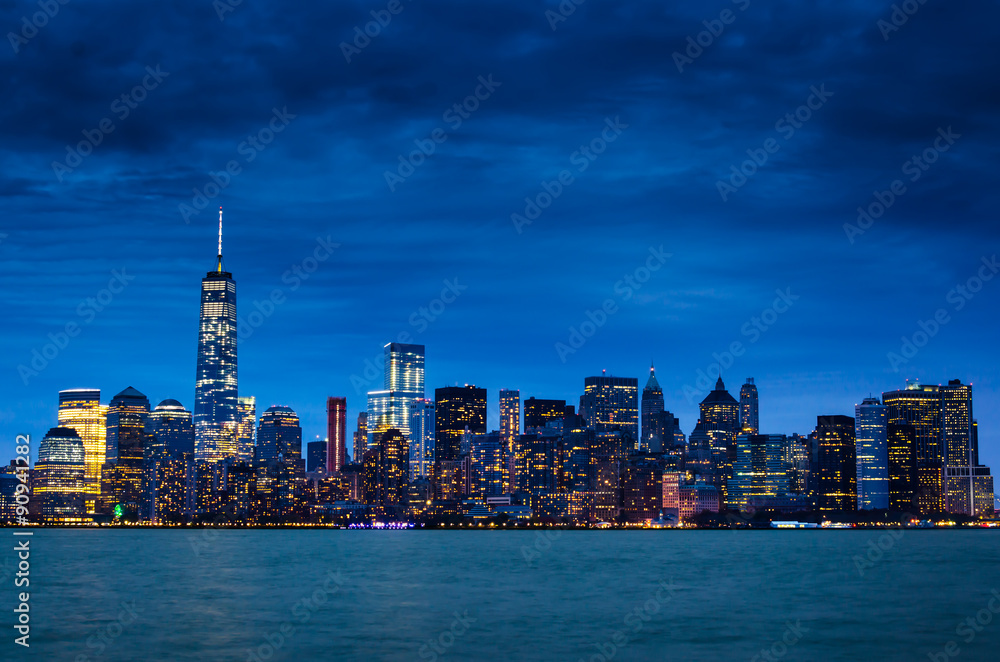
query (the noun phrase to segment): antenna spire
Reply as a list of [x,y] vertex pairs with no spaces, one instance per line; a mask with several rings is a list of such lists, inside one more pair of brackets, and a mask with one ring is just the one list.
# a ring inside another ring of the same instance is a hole
[[220,205],[219,216],[218,246],[218,265],[217,269],[220,274],[222,271],[222,236],[223,214],[223,210]]

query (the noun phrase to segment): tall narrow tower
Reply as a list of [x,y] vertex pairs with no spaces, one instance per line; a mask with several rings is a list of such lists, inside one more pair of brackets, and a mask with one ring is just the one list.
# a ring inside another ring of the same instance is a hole
[[231,273],[223,271],[222,244],[222,210],[220,206],[217,265],[215,271],[210,271],[202,281],[194,414],[196,459],[214,462],[238,455],[237,422],[238,418],[237,371],[237,334],[236,285]]
[[659,438],[662,431],[658,429],[656,415],[664,411],[664,399],[663,392],[655,376],[655,368],[651,365],[648,381],[643,390],[641,404],[641,447],[648,452],[652,448],[660,448],[664,445],[673,446],[673,439],[667,440],[666,444]]
[[754,435],[759,434],[759,417],[758,392],[754,382],[754,378],[747,378],[746,383],[740,388],[740,403],[739,407],[740,427],[741,432]]

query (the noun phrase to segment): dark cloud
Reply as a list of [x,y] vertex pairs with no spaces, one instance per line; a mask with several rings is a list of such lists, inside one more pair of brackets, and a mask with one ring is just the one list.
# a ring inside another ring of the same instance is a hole
[[[885,40],[876,22],[890,17],[892,2],[745,2],[584,3],[553,30],[544,12],[559,3],[411,1],[348,64],[341,48],[386,5],[378,2],[309,3],[293,7],[244,2],[220,20],[210,2],[68,4],[18,50],[0,54],[4,104],[0,108],[1,284],[6,303],[0,431],[43,433],[53,422],[57,389],[93,384],[111,394],[132,383],[155,399],[192,400],[199,277],[214,264],[215,207],[226,206],[226,262],[238,280],[241,313],[283,286],[289,298],[240,348],[241,391],[300,410],[309,436],[322,432],[323,397],[346,393],[352,416],[364,403],[348,380],[403,330],[428,346],[428,389],[455,382],[521,388],[524,395],[577,398],[584,377],[601,369],[641,376],[651,358],[687,431],[696,417],[682,390],[734,341],[749,341],[740,329],[787,287],[801,298],[725,372],[731,390],[752,374],[761,388],[762,421],[771,431],[806,432],[820,413],[850,413],[855,401],[915,376],[935,382],[954,377],[974,382],[986,459],[998,438],[995,329],[1000,280],[987,285],[901,373],[893,373],[885,357],[979,267],[981,257],[996,254],[998,61],[993,3],[927,4]],[[76,306],[105,286],[112,269],[127,269],[136,280],[26,387],[16,369],[77,315]],[[554,346],[608,297],[620,308],[579,351],[560,362]],[[852,244],[843,228],[898,178],[908,190]],[[511,218],[566,169],[576,178],[539,217],[516,233]],[[327,235],[342,247],[293,292],[281,277]],[[770,138],[781,147],[724,203],[716,186]],[[444,278],[469,286],[439,318],[418,334],[409,317],[439,295]],[[674,256],[628,300],[614,286],[660,245]],[[392,193],[384,178],[439,127],[448,136]],[[673,57],[728,8],[736,19],[679,73]],[[60,181],[53,167],[106,117],[115,128]],[[913,182],[902,168],[949,127],[962,136]],[[232,160],[241,170],[186,223],[180,211]],[[775,125],[823,86],[833,95],[787,138]],[[446,113],[475,93],[481,75],[501,83],[457,128]],[[581,172],[579,154],[615,118],[629,127]],[[113,105],[159,66],[167,75],[121,118]],[[260,150],[246,142],[266,135],[275,108],[296,116]],[[15,32],[28,5],[6,3],[0,24]]]

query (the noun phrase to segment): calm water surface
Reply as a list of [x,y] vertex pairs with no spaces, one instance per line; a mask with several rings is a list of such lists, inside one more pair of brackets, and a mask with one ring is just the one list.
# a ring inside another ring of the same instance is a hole
[[[42,660],[430,660],[751,660],[764,649],[780,660],[929,660],[951,641],[958,649],[960,660],[1000,660],[1000,616],[988,611],[992,590],[1000,589],[999,536],[989,531],[906,531],[894,538],[873,531],[647,531],[568,531],[548,541],[541,532],[381,531],[194,531],[53,530],[36,532],[32,540],[30,658]],[[25,659],[22,648],[13,646],[12,613],[5,606],[6,640],[0,644],[0,659]],[[869,567],[857,568],[882,535],[884,550]],[[4,605],[13,605],[11,577],[4,578]],[[956,632],[962,621],[978,614],[981,622]]]

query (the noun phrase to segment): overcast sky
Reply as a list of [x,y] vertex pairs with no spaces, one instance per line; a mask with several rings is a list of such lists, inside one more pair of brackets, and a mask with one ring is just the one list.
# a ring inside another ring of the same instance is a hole
[[[0,1],[2,104],[0,108],[0,283],[4,299],[0,434],[12,444],[17,432],[41,437],[56,421],[57,391],[77,387],[100,387],[106,400],[127,386],[193,407],[200,278],[215,265],[218,206],[225,206],[225,264],[237,280],[239,313],[247,325],[239,345],[239,394],[257,396],[259,409],[286,403],[302,416],[304,441],[325,435],[325,397],[347,396],[351,430],[367,390],[382,386],[364,367],[402,333],[427,347],[427,389],[464,382],[488,388],[491,426],[496,426],[499,388],[577,403],[585,377],[602,371],[645,380],[653,360],[667,405],[690,433],[715,362],[734,396],[748,375],[757,379],[763,433],[808,433],[819,414],[849,414],[865,396],[904,386],[907,378],[941,384],[954,377],[972,383],[984,462],[1000,466],[997,332],[1000,279],[993,278],[998,247],[998,49],[995,2],[927,2],[911,16],[894,15],[890,2],[586,2],[581,5],[506,0],[224,4],[204,1],[164,3],[76,2],[29,29],[35,3]],[[77,334],[57,348],[68,323]]]

